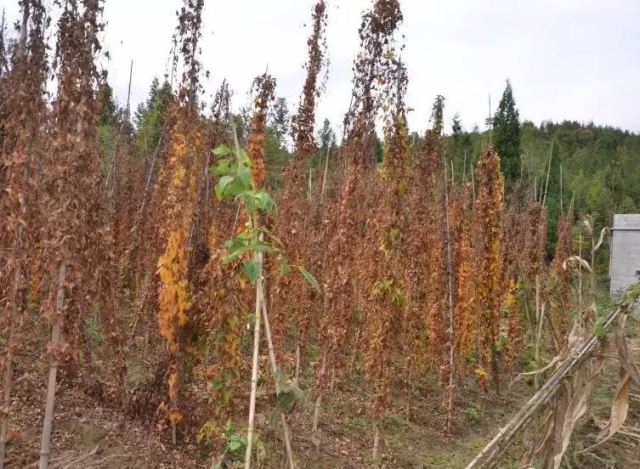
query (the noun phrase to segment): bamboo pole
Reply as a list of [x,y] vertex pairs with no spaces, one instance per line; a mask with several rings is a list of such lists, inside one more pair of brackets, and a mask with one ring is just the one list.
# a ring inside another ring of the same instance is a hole
[[330,148],[330,144],[327,145],[327,150],[325,159],[325,163],[323,179],[322,185],[321,198],[320,203],[323,204],[326,189],[328,170],[329,162]]
[[[540,326],[541,322],[540,317],[540,296],[541,292],[540,283],[540,275],[536,273],[535,282],[535,324],[534,328],[535,348],[535,352],[534,357],[537,367],[537,362],[539,358],[539,342]],[[534,386],[537,390],[539,386],[538,379],[538,375],[536,374],[534,378]]]
[[448,354],[449,364],[449,369],[448,386],[446,400],[447,413],[445,429],[448,435],[451,431],[453,404],[454,370],[455,366],[454,347],[454,320],[452,259],[451,235],[449,207],[449,187],[445,152],[443,149],[443,173],[445,186],[444,191],[445,227],[446,262],[448,289],[447,295],[448,309],[448,325],[447,330],[449,346]]
[[[312,424],[312,431],[311,438],[312,442],[318,451],[320,444],[320,439],[318,433],[319,418],[321,409],[322,402],[323,392],[322,388],[318,388],[318,395],[315,402],[314,408],[314,412]],[[322,357],[322,363],[320,373],[323,377],[326,372],[326,350]]]
[[[51,449],[51,434],[53,419],[58,362],[55,356],[50,361],[48,384],[42,435],[39,469],[47,469],[49,464]],[[64,309],[65,295],[66,261],[61,261],[58,266],[56,304],[54,321],[52,331],[52,342],[54,354],[57,353],[57,347],[61,342],[61,317]]]
[[300,344],[296,344],[295,360],[295,364],[294,381],[296,385],[298,385],[300,373],[301,365],[301,349]]
[[[265,333],[267,341],[269,358],[275,383],[276,395],[280,395],[282,388],[280,380],[280,375],[276,360],[269,321],[266,306],[266,302],[264,296],[264,286],[262,285],[260,289],[261,293],[261,305],[262,317],[265,329]],[[286,455],[289,465],[289,469],[295,469],[295,464],[294,460],[289,427],[284,412],[280,412],[281,419],[281,423],[283,430]]]
[[378,420],[376,420],[374,424],[374,441],[373,446],[372,457],[375,462],[377,462],[379,457],[380,435],[380,426]]
[[259,353],[261,326],[261,315],[262,287],[262,253],[255,253],[254,258],[259,264],[259,273],[256,282],[256,296],[255,313],[254,338],[252,364],[251,387],[247,435],[247,443],[245,457],[245,462],[244,469],[251,469],[252,449],[254,430],[256,398],[259,366]]

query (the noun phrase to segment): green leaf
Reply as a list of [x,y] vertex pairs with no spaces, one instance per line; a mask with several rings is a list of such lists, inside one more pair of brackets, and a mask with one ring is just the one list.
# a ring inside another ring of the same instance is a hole
[[240,149],[238,156],[239,164],[240,164],[249,168],[253,167],[252,166],[252,162],[246,151],[244,149]]
[[256,193],[254,197],[256,206],[259,210],[265,211],[269,210],[273,205],[273,201],[269,195],[269,194],[261,190]]
[[240,186],[242,187],[242,191],[238,192],[239,193],[243,191],[249,190],[251,187],[251,172],[249,167],[245,166],[240,166],[237,171],[237,177],[240,182]]
[[277,407],[285,413],[289,413],[293,408],[295,401],[295,396],[293,392],[281,392],[277,397]]
[[226,195],[228,186],[235,180],[232,176],[227,175],[223,176],[215,187],[216,197],[217,195],[218,200],[222,200]]
[[252,250],[256,252],[268,253],[272,253],[280,251],[275,247],[270,244],[260,241],[256,241],[251,247]]
[[298,265],[298,269],[304,278],[314,289],[318,294],[322,294],[322,291],[320,286],[316,278],[308,271],[303,267]]
[[213,381],[212,385],[212,389],[215,391],[219,391],[223,388],[224,384],[222,380],[218,377],[216,377]]
[[252,260],[248,260],[243,263],[242,270],[245,274],[251,283],[255,283],[258,278],[260,274],[260,263],[256,261]]
[[229,450],[230,452],[234,452],[241,448],[242,447],[242,443],[239,441],[231,441],[228,445]]
[[282,392],[277,395],[277,407],[285,413],[289,413],[293,408],[295,403],[303,398],[304,393],[299,387],[295,386],[291,386],[290,388]]
[[227,252],[223,260],[224,263],[228,263],[233,261],[237,259],[245,253],[250,250],[250,246],[247,237],[242,235],[239,235],[224,244]]
[[220,157],[224,157],[229,155],[231,151],[227,145],[223,144],[212,150],[213,154]]
[[212,168],[212,175],[217,177],[221,176],[226,175],[229,173],[230,169],[230,161],[227,159],[223,159],[219,160],[215,168]]
[[287,274],[291,272],[291,267],[288,262],[288,261],[284,256],[280,255],[276,257],[276,258],[279,268],[279,275],[282,276]]

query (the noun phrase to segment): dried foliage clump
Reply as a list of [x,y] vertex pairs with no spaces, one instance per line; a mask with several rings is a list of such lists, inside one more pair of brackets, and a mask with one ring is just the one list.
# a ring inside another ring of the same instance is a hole
[[[313,245],[305,239],[313,231],[312,216],[312,206],[318,200],[311,200],[312,194],[305,194],[306,184],[306,169],[315,147],[314,131],[315,123],[316,100],[319,96],[318,83],[319,75],[325,62],[326,40],[325,32],[326,24],[326,3],[322,0],[315,5],[313,12],[313,30],[308,42],[308,51],[307,74],[297,114],[292,118],[292,126],[294,141],[294,151],[284,170],[284,188],[278,202],[279,214],[275,222],[274,230],[278,239],[282,240],[284,250],[294,265],[309,265]],[[287,330],[283,329],[287,325],[297,333],[296,342],[297,348],[304,344],[312,319],[314,291],[300,276],[281,276],[273,288],[272,300],[274,316],[275,338],[281,351],[281,345]]]
[[350,275],[346,266],[370,265],[366,257],[359,256],[355,247],[364,236],[364,227],[366,223],[366,211],[362,209],[366,199],[367,168],[374,162],[373,151],[374,123],[381,105],[380,100],[373,98],[378,86],[394,76],[396,69],[393,62],[393,36],[402,18],[399,3],[394,1],[377,0],[371,12],[365,13],[360,31],[361,51],[354,65],[353,91],[352,104],[345,117],[345,142],[342,150],[345,160],[346,169],[343,186],[336,207],[336,219],[326,256],[327,274],[325,281],[325,310],[320,323],[320,340],[323,356],[324,365],[318,369],[318,386],[326,386],[325,371],[337,365],[341,348],[345,343],[353,319],[358,279],[362,272],[358,269],[356,275]]
[[387,143],[382,169],[380,202],[372,229],[377,234],[372,269],[373,283],[370,287],[370,300],[364,315],[365,319],[363,339],[365,344],[364,360],[367,377],[372,387],[369,409],[371,415],[377,420],[382,417],[388,397],[390,385],[393,350],[398,343],[403,308],[405,304],[405,294],[403,290],[404,268],[406,261],[402,247],[404,237],[405,215],[403,207],[407,192],[405,169],[408,149],[408,139],[406,123],[406,112],[404,99],[408,82],[406,69],[402,63],[398,61],[395,80],[390,83],[395,92],[390,98],[388,104],[393,111],[387,119],[385,133]]
[[264,150],[264,145],[268,107],[275,97],[276,80],[266,73],[254,79],[253,88],[257,94],[254,100],[254,113],[251,121],[249,133],[247,140],[247,152],[252,162],[252,174],[255,184],[260,188],[264,185],[266,175],[265,171]]
[[[58,24],[58,40],[56,53],[58,85],[57,96],[53,109],[53,126],[48,151],[43,159],[46,170],[43,175],[41,208],[45,276],[42,308],[46,318],[55,324],[62,324],[65,338],[72,342],[73,350],[78,351],[83,332],[81,328],[83,312],[92,308],[91,300],[96,298],[96,286],[104,264],[98,251],[102,244],[97,190],[99,174],[99,152],[96,132],[99,108],[99,102],[96,95],[97,85],[101,77],[94,62],[95,54],[101,50],[97,36],[102,27],[98,20],[102,7],[100,1],[82,1],[82,13],[76,1],[67,2]],[[56,297],[60,288],[65,289],[63,310],[56,306]]]
[[326,3],[321,0],[315,5],[312,17],[313,23],[313,31],[307,43],[309,57],[306,65],[307,75],[303,89],[301,102],[297,113],[292,120],[292,127],[294,142],[294,154],[307,155],[314,150],[314,134],[316,99],[318,95],[318,78],[326,59],[326,38],[325,34],[326,24]]
[[[5,74],[9,63],[5,54],[4,37],[0,41],[0,97],[4,102],[0,107],[0,181],[0,250],[3,254],[3,264],[0,268],[0,336],[4,338],[0,354],[0,375],[2,379],[2,394],[0,398],[0,466],[3,464],[10,406],[14,356],[20,345],[19,337],[27,307],[30,262],[36,258],[37,248],[37,199],[35,195],[37,184],[35,169],[41,154],[44,137],[41,129],[46,120],[45,88],[49,70],[46,56],[45,31],[48,25],[45,6],[38,0],[22,2],[23,18],[20,37],[11,58],[11,70]],[[0,35],[4,36],[4,23]]]
[[478,323],[480,327],[480,355],[478,375],[480,385],[485,389],[487,388],[487,377],[490,372],[498,389],[499,387],[499,373],[496,346],[500,331],[500,312],[502,292],[500,265],[500,253],[502,238],[502,219],[504,180],[500,170],[500,161],[498,156],[490,146],[481,153],[476,172],[476,179],[478,183],[478,196],[474,208],[474,223],[475,229],[474,238],[478,265],[476,272],[476,293],[478,297]]
[[[179,409],[183,355],[188,349],[185,337],[192,303],[188,267],[188,260],[190,253],[190,237],[196,203],[198,161],[203,152],[202,139],[197,119],[200,64],[197,59],[198,43],[201,33],[203,0],[185,0],[178,18],[179,22],[174,39],[174,47],[178,47],[183,66],[183,70],[179,93],[179,101],[168,111],[174,115],[167,157],[161,170],[159,184],[165,187],[161,205],[165,220],[158,231],[165,247],[157,262],[158,288],[158,323],[160,335],[165,339],[169,353],[169,365],[167,374],[169,405],[161,406],[168,411],[168,417],[172,426],[174,443],[176,438],[176,425],[184,416]],[[174,61],[174,70],[177,66],[177,57]]]
[[568,313],[572,308],[571,291],[571,271],[565,268],[565,262],[569,259],[572,254],[571,228],[573,223],[573,211],[571,207],[568,212],[561,218],[558,224],[558,233],[556,246],[554,256],[550,268],[550,278],[549,285],[552,301],[550,313],[557,339],[560,343],[564,342],[571,327],[571,317]]

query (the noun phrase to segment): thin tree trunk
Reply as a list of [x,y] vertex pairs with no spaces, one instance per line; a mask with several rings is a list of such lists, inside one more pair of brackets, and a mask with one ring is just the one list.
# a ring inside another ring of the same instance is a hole
[[[55,397],[57,372],[58,364],[57,359],[54,355],[50,363],[45,413],[43,427],[40,457],[39,469],[48,469],[49,462],[51,451],[51,435]],[[54,321],[52,331],[52,342],[54,353],[57,353],[57,348],[61,341],[61,320],[60,316],[63,314],[65,298],[65,289],[66,265],[65,261],[61,261],[58,267],[56,304]]]
[[260,264],[259,274],[256,283],[256,297],[255,314],[254,337],[253,358],[252,363],[251,388],[247,434],[247,443],[245,457],[245,469],[251,468],[253,438],[254,434],[255,409],[259,367],[259,354],[261,326],[261,311],[262,289],[262,258],[260,253],[256,253],[253,258]]
[[551,167],[552,161],[554,144],[555,140],[552,140],[550,153],[549,158],[548,168],[546,177],[546,181],[544,187],[544,192],[542,196],[542,206],[545,207],[548,190],[548,187],[550,176]]

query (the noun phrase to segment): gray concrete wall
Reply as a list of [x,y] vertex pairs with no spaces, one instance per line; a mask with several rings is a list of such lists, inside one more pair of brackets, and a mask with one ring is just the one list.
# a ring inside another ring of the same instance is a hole
[[610,270],[611,284],[611,295],[615,298],[631,284],[638,281],[636,273],[640,271],[640,214],[631,214],[627,215],[615,215],[613,228]]

